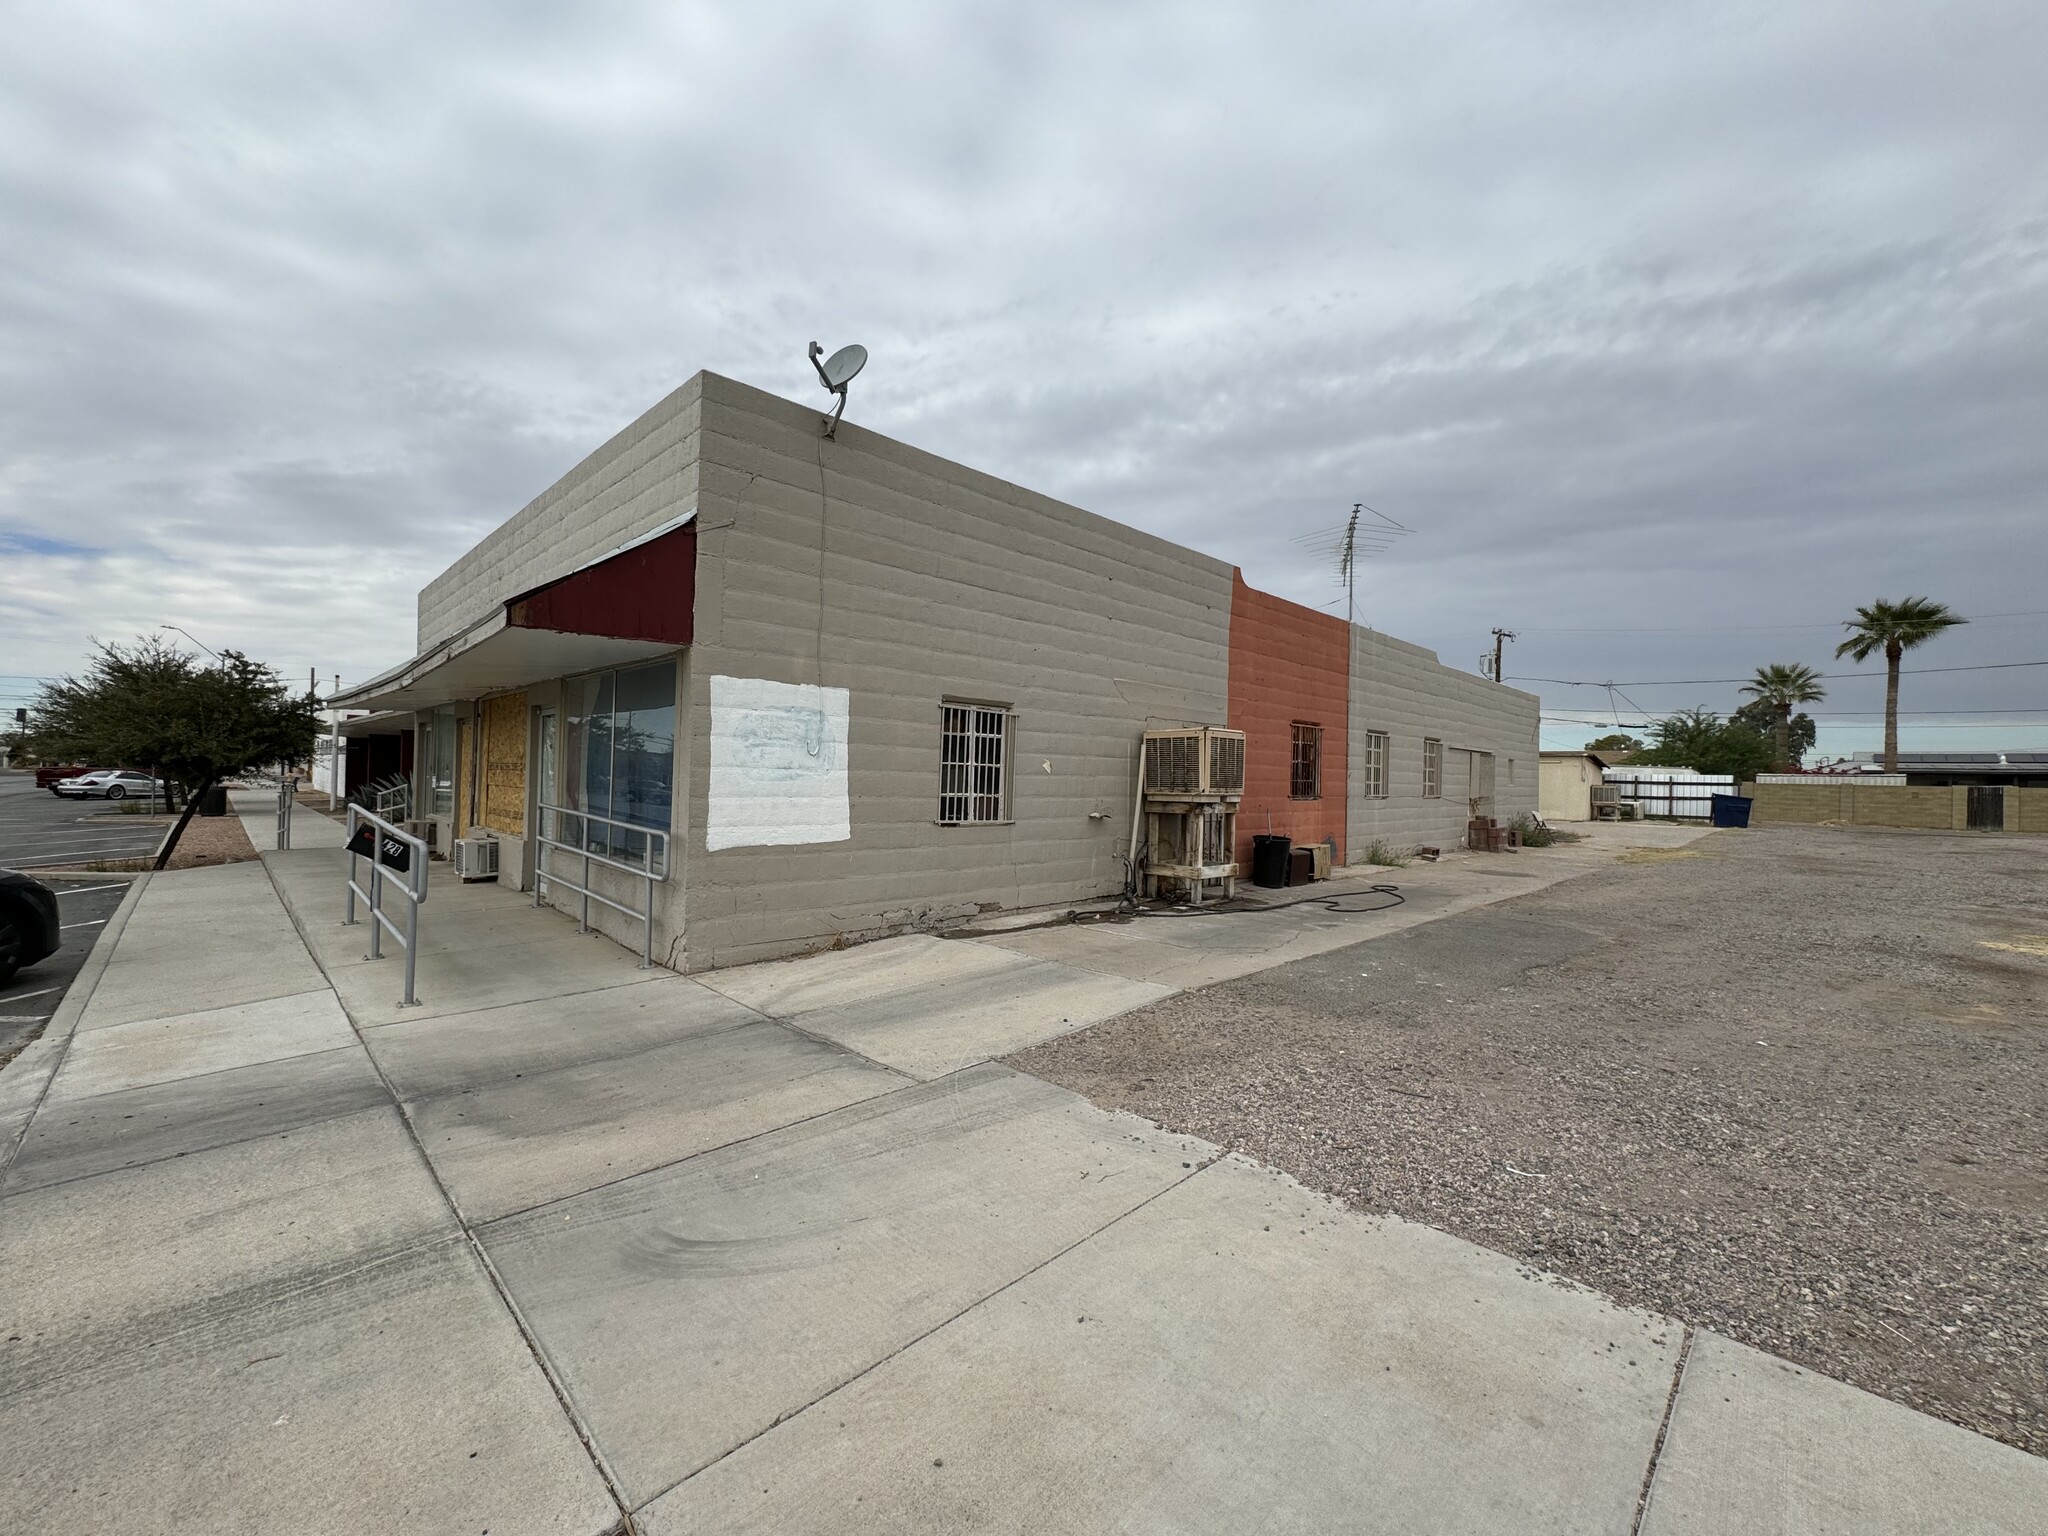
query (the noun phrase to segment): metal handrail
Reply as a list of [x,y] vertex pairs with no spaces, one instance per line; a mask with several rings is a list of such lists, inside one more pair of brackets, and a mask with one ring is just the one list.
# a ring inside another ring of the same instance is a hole
[[[562,886],[583,896],[578,932],[589,932],[589,906],[592,899],[644,924],[641,968],[651,968],[653,886],[669,878],[669,835],[666,831],[570,808],[539,803],[536,825],[534,907],[542,907],[545,883]],[[645,884],[643,909],[637,910],[589,888],[592,863],[641,878]],[[646,840],[646,856],[644,864],[632,864],[591,850],[589,832],[592,824]],[[546,870],[546,851],[551,848],[583,858],[580,883]],[[576,842],[548,834],[550,813],[556,817],[556,832],[563,831],[563,818],[573,818],[583,824],[583,834]]]
[[[366,902],[373,920],[371,949],[367,959],[382,959],[381,937],[387,930],[405,949],[405,982],[401,1006],[418,1006],[415,985],[419,907],[427,898],[429,850],[425,840],[406,832],[362,806],[351,803],[348,808],[348,871],[344,926],[356,923],[355,900],[360,894]],[[353,846],[358,828],[366,824],[375,829],[377,854],[371,858],[370,888],[366,890],[357,883],[357,853]],[[381,909],[382,892],[393,884],[407,900],[407,921],[403,932]],[[404,882],[390,881],[385,874],[385,856],[393,846],[401,846],[410,852]]]
[[411,787],[409,783],[381,790],[376,793],[375,814],[393,820],[410,820],[411,804]]

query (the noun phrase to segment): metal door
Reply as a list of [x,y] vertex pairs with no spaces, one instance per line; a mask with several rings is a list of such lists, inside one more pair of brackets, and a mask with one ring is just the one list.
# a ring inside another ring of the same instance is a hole
[[1967,827],[1971,830],[2004,830],[2004,788],[2000,786],[1969,786],[1967,792]]

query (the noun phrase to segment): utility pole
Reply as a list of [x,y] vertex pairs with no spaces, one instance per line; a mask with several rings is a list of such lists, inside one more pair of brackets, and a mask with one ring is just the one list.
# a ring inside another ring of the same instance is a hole
[[1492,630],[1494,645],[1492,657],[1492,679],[1498,683],[1502,680],[1503,668],[1503,643],[1516,639],[1516,633],[1497,627]]
[[1358,527],[1363,504],[1354,504],[1348,520],[1341,548],[1340,574],[1347,588],[1347,634],[1351,627],[1355,627],[1355,580]]

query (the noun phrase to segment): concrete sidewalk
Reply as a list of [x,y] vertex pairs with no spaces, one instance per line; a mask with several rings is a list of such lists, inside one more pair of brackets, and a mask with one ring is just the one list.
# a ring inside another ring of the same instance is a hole
[[0,1073],[0,1126],[27,1124],[0,1186],[0,1249],[9,1369],[0,1384],[1,1514],[8,1529],[590,1531],[780,1530],[1616,1531],[1664,1532],[2048,1530],[2048,1463],[1555,1280],[1429,1228],[1359,1216],[1211,1146],[1099,1108],[992,1059],[1194,984],[1281,963],[1632,857],[1664,857],[1690,834],[1634,827],[1577,847],[1374,873],[1315,895],[1399,881],[1408,904],[1374,913],[1308,903],[1244,915],[904,940],[693,978],[637,969],[636,957],[509,892],[435,875],[423,915],[418,1008],[398,1007],[397,960],[365,961],[366,930],[341,926],[340,852],[307,846],[248,865],[153,876],[109,930],[95,983],[22,1072]]
[[[277,794],[275,790],[256,789],[229,791],[230,807],[259,853],[276,851],[277,846]],[[317,809],[303,805],[295,805],[292,818],[292,846],[296,850],[343,846],[346,836],[344,823]]]

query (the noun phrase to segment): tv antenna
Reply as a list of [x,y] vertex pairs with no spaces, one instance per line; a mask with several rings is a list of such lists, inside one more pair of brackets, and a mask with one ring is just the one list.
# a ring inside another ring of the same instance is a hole
[[1355,503],[1343,527],[1322,530],[1301,536],[1294,540],[1326,558],[1333,558],[1337,566],[1337,581],[1346,589],[1347,623],[1355,623],[1355,589],[1358,564],[1362,560],[1391,549],[1394,544],[1414,531],[1364,504]]
[[809,343],[808,355],[824,387],[837,397],[833,412],[823,420],[823,437],[835,440],[836,429],[846,404],[847,386],[865,365],[869,355],[863,346],[855,344],[842,347],[820,363],[824,351],[816,341]]

